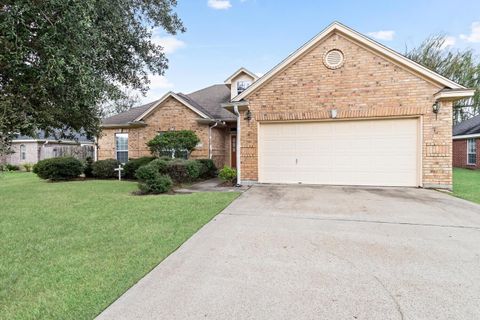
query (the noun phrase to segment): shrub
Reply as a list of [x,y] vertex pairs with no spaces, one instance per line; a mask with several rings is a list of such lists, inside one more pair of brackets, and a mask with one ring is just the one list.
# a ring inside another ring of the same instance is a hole
[[53,181],[70,180],[78,177],[83,171],[83,167],[82,163],[78,160],[72,157],[59,157],[57,158],[51,158],[39,161],[33,168],[33,172],[37,174],[40,178],[44,179],[48,179]]
[[84,168],[84,173],[85,177],[93,177],[92,171],[93,169],[92,167],[93,163],[93,159],[92,157],[88,157],[85,159]]
[[0,164],[0,171],[16,171],[20,170],[20,167],[16,165],[10,164]]
[[156,137],[148,142],[147,145],[152,153],[158,157],[164,155],[173,153],[174,158],[178,158],[183,157],[187,158],[196,146],[200,141],[200,140],[194,132],[190,130],[181,130],[179,131],[168,131],[156,136]]
[[172,182],[171,178],[165,175],[160,174],[154,166],[149,164],[139,168],[136,173],[136,177],[140,180],[138,186],[142,193],[152,194],[156,194],[163,193],[170,191],[172,186]]
[[167,173],[167,169],[169,162],[165,160],[161,159],[156,159],[152,161],[147,165],[154,167],[160,174],[165,174]]
[[186,160],[185,162],[188,174],[189,179],[190,181],[194,181],[198,179],[200,176],[200,170],[201,170],[199,162],[198,162],[194,160]]
[[33,168],[33,164],[29,163],[25,163],[24,165],[23,163],[23,166],[26,172],[31,172],[32,168]]
[[200,178],[210,178],[215,177],[217,173],[217,169],[212,159],[198,159],[196,160],[200,165]]
[[219,178],[223,181],[226,182],[235,183],[236,177],[237,177],[237,173],[236,170],[230,167],[226,166],[224,166],[224,168],[220,170],[219,174]]
[[189,182],[194,181],[198,179],[200,174],[200,168],[198,163],[194,160],[176,160],[168,163],[167,169],[167,173],[175,182],[180,183]]
[[9,164],[5,164],[5,171],[19,171],[20,169],[21,168],[17,165]]
[[114,178],[118,176],[118,173],[114,170],[119,167],[120,162],[114,159],[107,159],[105,160],[101,160],[97,161],[92,164],[92,173],[93,177],[103,179]]
[[129,160],[124,166],[123,175],[124,173],[125,178],[130,179],[135,179],[135,173],[140,167],[148,164],[156,158],[154,157],[140,157],[142,158],[133,159]]

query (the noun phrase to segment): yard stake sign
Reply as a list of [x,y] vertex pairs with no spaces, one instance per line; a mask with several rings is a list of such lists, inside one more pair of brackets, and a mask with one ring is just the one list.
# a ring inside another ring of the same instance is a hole
[[121,181],[121,173],[123,170],[123,168],[121,164],[119,164],[119,167],[113,170],[118,171],[118,180]]

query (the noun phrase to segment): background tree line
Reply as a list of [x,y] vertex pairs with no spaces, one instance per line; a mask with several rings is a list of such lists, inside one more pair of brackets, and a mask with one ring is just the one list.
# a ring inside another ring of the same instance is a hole
[[476,89],[475,94],[472,98],[457,101],[454,106],[454,124],[480,114],[480,64],[478,58],[472,49],[458,50],[449,49],[445,47],[446,35],[441,34],[431,36],[424,41],[421,45],[405,52],[405,56],[418,63],[468,88]]

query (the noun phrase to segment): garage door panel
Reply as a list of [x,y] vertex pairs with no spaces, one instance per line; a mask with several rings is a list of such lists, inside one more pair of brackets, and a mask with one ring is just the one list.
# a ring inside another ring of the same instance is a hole
[[327,122],[260,124],[259,159],[259,182],[355,185],[412,186],[418,185],[418,119],[396,119],[394,120],[378,120]]

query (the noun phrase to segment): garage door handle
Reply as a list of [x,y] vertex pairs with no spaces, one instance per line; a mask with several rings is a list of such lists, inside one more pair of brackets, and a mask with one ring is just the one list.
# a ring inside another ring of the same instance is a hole
[[296,159],[296,164],[298,164],[298,159]]

